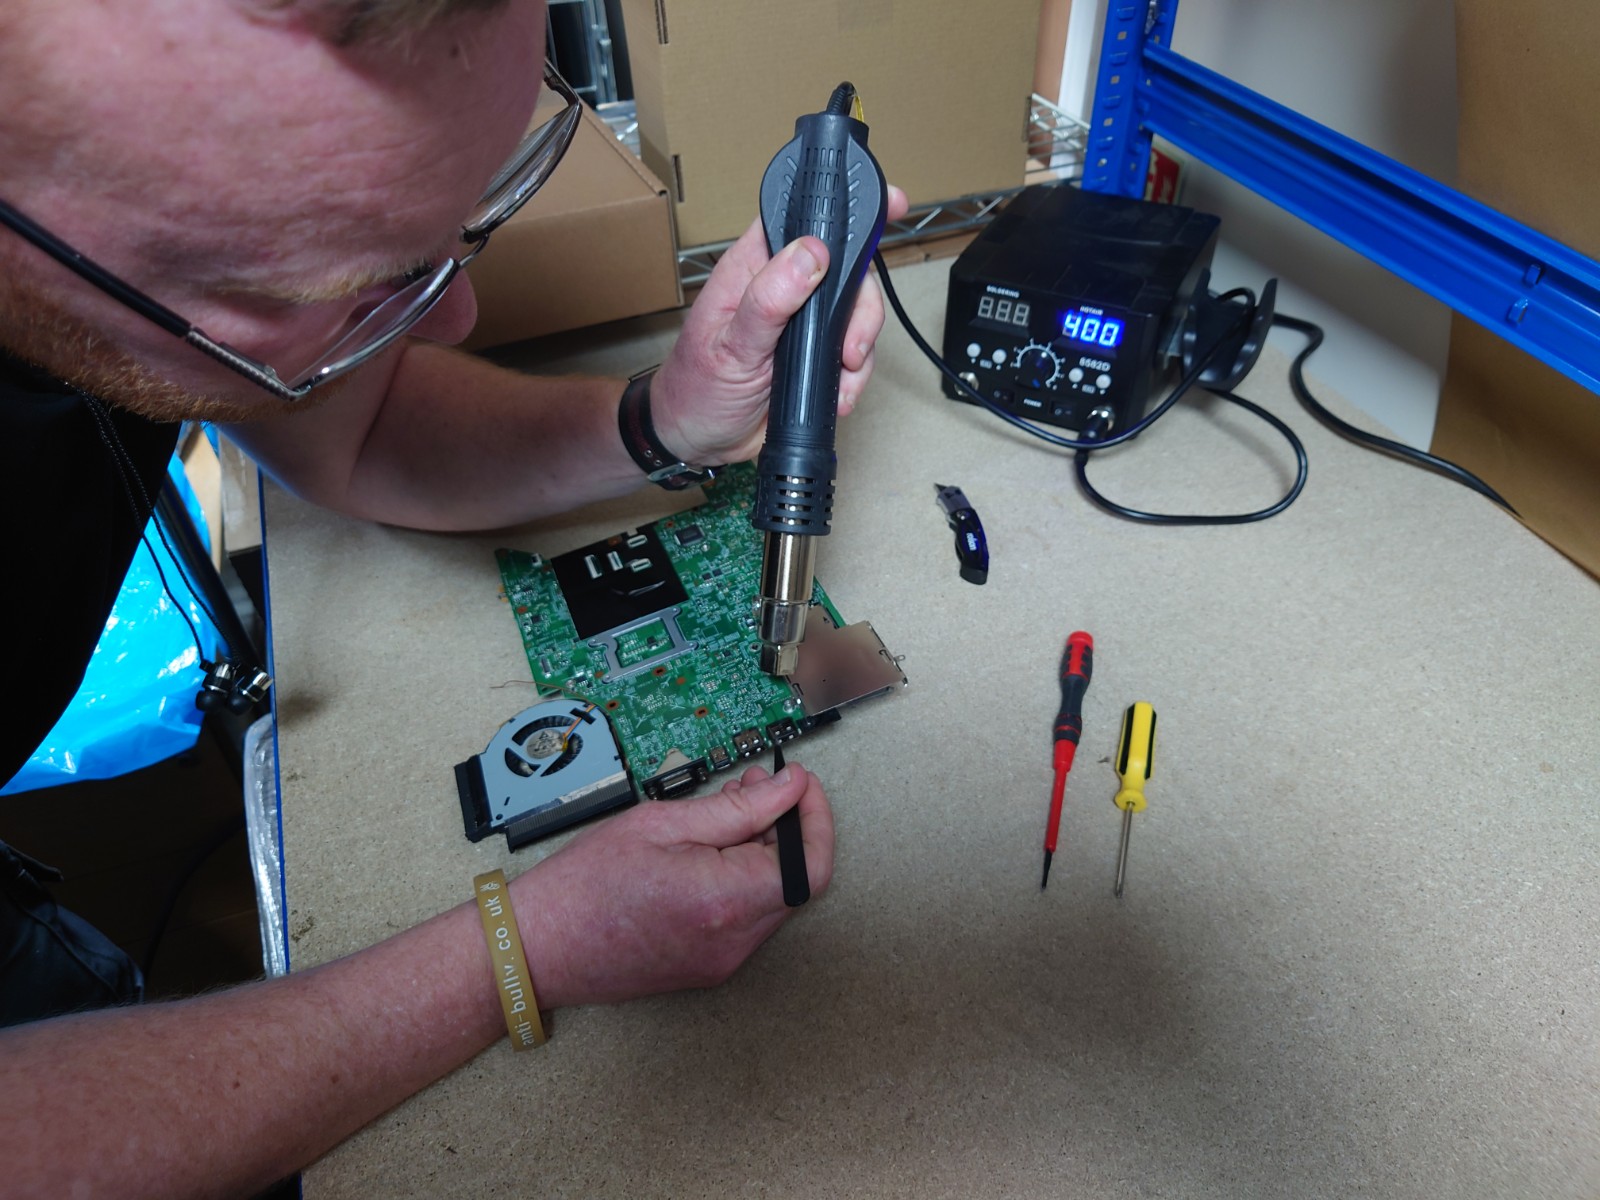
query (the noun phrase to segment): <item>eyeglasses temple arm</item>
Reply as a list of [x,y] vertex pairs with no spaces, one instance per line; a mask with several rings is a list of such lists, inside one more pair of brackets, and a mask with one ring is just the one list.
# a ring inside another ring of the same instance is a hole
[[193,328],[186,320],[137,289],[124,282],[0,199],[0,221],[24,238],[94,286],[115,298],[175,336],[187,339]]
[[233,350],[224,343],[214,341],[196,327],[189,326],[184,338],[189,344],[230,369],[244,376],[281,399],[291,401],[300,399],[311,389],[307,386],[294,388],[287,385],[270,369],[263,370],[262,366]]

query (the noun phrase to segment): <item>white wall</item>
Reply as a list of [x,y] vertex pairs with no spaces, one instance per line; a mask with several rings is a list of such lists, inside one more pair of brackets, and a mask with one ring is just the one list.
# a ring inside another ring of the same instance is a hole
[[[1183,55],[1448,184],[1454,184],[1456,132],[1454,0],[1183,0],[1177,14],[1173,48]],[[1411,444],[1429,444],[1448,347],[1449,309],[1369,261],[1202,164],[1191,162],[1182,202],[1222,217],[1221,244],[1213,274],[1218,286],[1257,286],[1270,274],[1280,278],[1279,308],[1324,325],[1328,339],[1308,366],[1309,381],[1334,389]],[[1062,103],[1071,109],[1082,72],[1070,31]],[[1072,22],[1081,29],[1099,22],[1098,0],[1074,0]],[[1295,335],[1278,333],[1282,349],[1298,349]]]

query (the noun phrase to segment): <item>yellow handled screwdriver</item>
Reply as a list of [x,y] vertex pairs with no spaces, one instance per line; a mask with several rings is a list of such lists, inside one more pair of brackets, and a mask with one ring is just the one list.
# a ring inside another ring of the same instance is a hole
[[1116,770],[1121,780],[1121,788],[1114,797],[1114,803],[1123,813],[1114,889],[1115,896],[1119,898],[1123,895],[1127,859],[1133,812],[1145,810],[1146,802],[1143,789],[1151,774],[1156,720],[1156,715],[1150,703],[1141,701],[1129,706],[1125,713],[1116,761]]

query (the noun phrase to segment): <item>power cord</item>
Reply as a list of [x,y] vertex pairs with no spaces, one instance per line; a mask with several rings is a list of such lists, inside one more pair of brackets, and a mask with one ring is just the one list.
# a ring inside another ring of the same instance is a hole
[[1342,420],[1318,402],[1306,387],[1302,365],[1324,340],[1324,331],[1314,323],[1279,314],[1274,323],[1307,336],[1309,344],[1293,359],[1289,374],[1291,389],[1304,407],[1326,425],[1346,438],[1433,470],[1485,496],[1514,516],[1520,516],[1512,505],[1493,488],[1472,472],[1448,460],[1360,429]]
[[[1076,475],[1081,488],[1092,502],[1112,514],[1144,523],[1170,525],[1207,525],[1242,524],[1266,519],[1285,511],[1301,494],[1308,475],[1308,459],[1302,442],[1283,421],[1253,402],[1229,390],[1211,392],[1250,411],[1274,427],[1289,442],[1297,461],[1296,480],[1285,495],[1274,504],[1251,513],[1216,515],[1159,514],[1128,508],[1104,497],[1087,481],[1086,466],[1090,453],[1127,442],[1151,426],[1194,388],[1224,346],[1250,322],[1255,308],[1254,292],[1238,287],[1215,298],[1223,303],[1243,298],[1239,319],[1220,334],[1179,380],[1172,390],[1149,414],[1121,433],[1102,438],[1094,436],[1104,425],[1102,417],[1092,417],[1079,439],[1065,438],[1006,411],[968,384],[918,332],[900,300],[880,252],[873,258],[885,296],[901,325],[921,352],[965,396],[1009,424],[1049,444],[1074,450]],[[1485,496],[1515,516],[1517,512],[1499,493],[1467,469],[1431,454],[1367,432],[1341,420],[1314,398],[1304,380],[1303,364],[1324,340],[1324,331],[1312,322],[1274,313],[1272,324],[1306,335],[1309,342],[1293,359],[1288,373],[1292,392],[1310,413],[1343,437],[1432,469]]]
[[[160,520],[150,521],[157,508],[135,470],[105,403],[84,390],[71,387],[87,407],[128,502],[139,541],[145,546],[155,567],[161,586],[188,628],[204,676],[196,697],[196,707],[205,713],[225,707],[237,715],[244,715],[265,699],[273,678],[261,667],[254,664],[258,656],[229,633],[183,565],[183,557],[174,549]],[[226,648],[227,655],[215,662],[208,660],[193,620],[172,589],[144,530],[148,524],[153,526],[191,597],[207,618]]]
[[1129,520],[1158,525],[1220,525],[1243,524],[1267,519],[1284,511],[1297,499],[1304,487],[1308,476],[1308,459],[1303,443],[1286,424],[1273,414],[1253,402],[1230,391],[1218,391],[1213,394],[1247,409],[1274,427],[1290,444],[1297,461],[1297,474],[1294,483],[1285,495],[1273,505],[1250,513],[1215,515],[1159,514],[1129,508],[1110,500],[1097,491],[1089,482],[1086,469],[1090,451],[1082,448],[1075,453],[1075,470],[1080,487],[1091,501],[1106,511]]
[[[145,530],[154,507],[138,476],[103,403],[95,397],[80,391],[79,395],[84,401],[132,511],[138,538],[148,553],[164,592],[187,627],[197,653],[197,661],[204,661],[205,655],[196,627],[185,605],[178,602]],[[215,627],[215,618],[178,567],[180,574],[196,602]],[[166,541],[160,525],[155,523],[156,530],[177,567],[178,558]],[[140,519],[140,508],[134,493],[136,488],[144,504],[144,520]]]

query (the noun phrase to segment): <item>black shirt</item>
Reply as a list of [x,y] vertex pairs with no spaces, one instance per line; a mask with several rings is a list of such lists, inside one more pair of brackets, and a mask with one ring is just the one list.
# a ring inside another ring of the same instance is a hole
[[179,424],[155,422],[81,395],[0,351],[0,544],[4,566],[0,592],[0,695],[5,697],[6,720],[0,722],[0,784],[11,779],[41,743],[76,693],[130,564],[177,441]]

